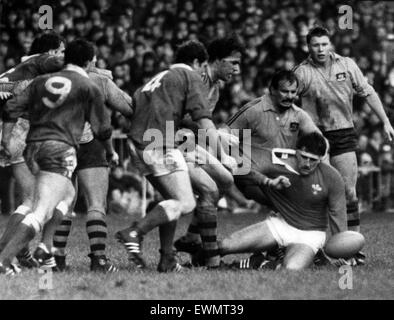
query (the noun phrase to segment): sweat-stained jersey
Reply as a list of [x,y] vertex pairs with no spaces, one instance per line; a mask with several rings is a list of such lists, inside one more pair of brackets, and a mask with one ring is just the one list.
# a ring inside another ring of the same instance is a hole
[[99,89],[88,77],[85,71],[81,68],[69,64],[64,70],[56,73],[43,75],[36,78],[21,94],[16,96],[7,102],[3,119],[4,122],[15,122],[18,117],[26,117],[30,122],[30,129],[26,140],[27,142],[51,140],[62,141],[78,149],[79,141],[81,136],[85,121],[89,121],[94,134],[99,139],[104,140],[110,138],[112,130],[109,117],[104,116],[106,113],[103,96]]
[[[142,149],[154,141],[160,145],[170,148],[174,148],[174,133],[172,127],[176,131],[185,114],[190,113],[193,122],[203,118],[211,118],[211,113],[208,108],[208,103],[201,76],[189,66],[185,64],[174,64],[167,70],[160,73],[141,88],[136,91],[133,97],[134,109],[134,113],[131,119],[131,128],[128,137],[133,140],[137,148]],[[154,132],[163,134],[163,142],[158,141],[153,138]],[[146,141],[142,138],[148,129],[157,129],[147,133]],[[169,131],[166,135],[166,126]]]
[[[346,205],[345,189],[343,179],[335,168],[325,163],[320,163],[312,173],[306,176],[297,174],[292,172],[283,165],[279,164],[273,164],[273,151],[270,149],[266,149],[260,154],[264,159],[264,165],[259,172],[270,178],[275,178],[282,174],[290,179],[291,187],[280,190],[275,190],[267,186],[259,185],[265,195],[272,203],[275,209],[281,214],[288,224],[296,228],[303,230],[318,230],[325,231],[328,226],[328,218],[332,232],[335,233],[347,230]],[[295,156],[289,155],[286,159],[276,158],[290,166],[297,172],[296,160]]]

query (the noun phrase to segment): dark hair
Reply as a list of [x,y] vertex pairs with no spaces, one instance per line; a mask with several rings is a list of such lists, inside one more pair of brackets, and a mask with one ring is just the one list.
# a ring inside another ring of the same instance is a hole
[[271,89],[272,88],[276,90],[279,88],[279,83],[282,81],[287,81],[291,83],[297,82],[297,88],[299,84],[299,83],[298,79],[296,75],[293,71],[285,70],[279,70],[281,71],[277,71],[273,76],[271,80],[269,88]]
[[50,33],[45,33],[35,38],[32,43],[29,53],[29,55],[45,53],[51,50],[54,50],[59,48],[62,42],[65,43],[65,39],[58,34],[54,32],[48,32]]
[[191,65],[196,58],[200,64],[208,59],[208,55],[207,51],[205,47],[201,42],[194,40],[190,40],[183,43],[178,47],[176,52],[175,55],[175,62],[178,63],[183,63]]
[[230,37],[218,39],[213,40],[208,46],[207,49],[209,57],[209,61],[211,62],[213,61],[222,59],[229,56],[234,52],[238,52],[242,53],[244,49],[243,45],[240,42],[235,36]]
[[319,156],[323,156],[325,154],[327,147],[327,143],[323,136],[319,133],[317,132],[313,132],[311,133],[300,135],[297,141],[296,147],[297,149],[301,149],[305,148],[305,151]]
[[313,37],[317,37],[326,36],[329,38],[330,38],[330,34],[328,30],[328,29],[325,28],[320,26],[318,26],[311,29],[307,35],[306,39],[308,44],[309,44],[312,38]]
[[66,64],[70,63],[81,67],[85,67],[87,62],[91,62],[95,54],[95,52],[93,44],[83,39],[76,39],[68,44],[65,50],[65,55],[64,59]]

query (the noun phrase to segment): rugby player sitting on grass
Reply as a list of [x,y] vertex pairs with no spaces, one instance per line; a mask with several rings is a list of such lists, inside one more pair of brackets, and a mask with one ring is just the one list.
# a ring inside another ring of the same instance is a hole
[[[240,230],[219,242],[219,251],[222,256],[229,254],[262,251],[268,250],[278,245],[287,248],[282,265],[287,269],[297,270],[305,268],[312,264],[314,258],[319,249],[323,248],[326,240],[326,231],[329,224],[332,234],[347,230],[346,217],[346,199],[343,179],[333,167],[320,161],[326,150],[326,142],[321,134],[314,132],[300,136],[295,151],[287,148],[287,157],[285,166],[271,162],[273,150],[267,149],[266,155],[267,159],[264,174],[256,173],[255,179],[264,196],[272,203],[273,213],[263,221]],[[256,254],[245,260],[234,262],[233,266],[242,269],[256,269],[268,262],[262,254]],[[293,170],[289,170],[290,165]]]

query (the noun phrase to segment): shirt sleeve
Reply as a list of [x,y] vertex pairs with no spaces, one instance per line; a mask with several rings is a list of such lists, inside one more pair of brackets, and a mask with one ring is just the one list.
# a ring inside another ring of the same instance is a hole
[[308,71],[306,66],[304,65],[299,65],[301,66],[297,66],[294,70],[295,75],[297,76],[298,82],[298,94],[300,98],[306,93],[307,89],[309,86]]
[[232,129],[251,129],[250,124],[248,117],[248,113],[245,111],[249,110],[247,105],[243,107],[226,122],[227,126]]
[[185,105],[185,109],[187,113],[190,113],[193,121],[196,121],[205,118],[212,119],[212,114],[208,106],[208,102],[206,92],[202,79],[197,75],[193,75],[189,76],[187,82],[188,83],[187,94]]
[[115,111],[117,111],[124,115],[124,116],[129,117],[133,114],[132,103],[132,99],[129,95],[119,88],[116,85],[112,80],[106,78],[105,85],[104,84],[105,89],[105,93],[106,103],[109,108]]
[[96,85],[93,85],[91,91],[91,102],[89,110],[88,118],[89,123],[91,124],[91,128],[96,138],[100,140],[106,140],[110,138],[112,133],[112,129],[110,121],[110,116],[108,111],[105,106],[104,101],[104,97]]
[[372,86],[369,84],[359,68],[353,59],[347,57],[345,61],[346,61],[348,69],[348,73],[350,77],[351,83],[352,81],[352,86],[358,96],[362,97],[366,97],[373,93],[374,90]]
[[346,199],[345,194],[345,187],[343,179],[340,175],[333,167],[329,167],[327,171],[328,173],[328,177],[327,181],[329,185],[328,186],[328,208],[329,222],[332,235],[341,232],[346,231],[347,229]]
[[21,118],[29,119],[29,106],[33,103],[32,98],[36,96],[33,94],[34,88],[34,81],[24,90],[19,94],[14,96],[12,99],[8,100],[4,108],[3,117],[3,122],[16,122],[18,118],[23,117]]
[[300,131],[305,134],[311,133],[314,132],[320,132],[316,125],[311,118],[308,113],[301,109],[299,110],[300,126]]

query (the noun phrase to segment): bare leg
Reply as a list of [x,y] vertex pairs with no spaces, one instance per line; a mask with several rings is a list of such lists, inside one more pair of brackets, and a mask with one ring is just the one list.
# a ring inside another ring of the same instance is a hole
[[315,256],[315,254],[311,247],[304,244],[292,244],[287,247],[286,252],[283,263],[283,265],[286,269],[293,270],[299,270],[304,269],[311,265]]
[[249,226],[234,233],[219,242],[219,251],[222,256],[229,254],[239,253],[243,253],[269,250],[270,248],[275,247],[277,243],[272,234],[266,222],[264,221],[259,223]]

